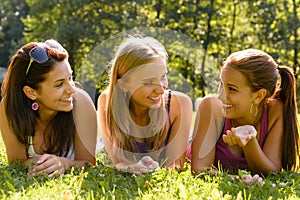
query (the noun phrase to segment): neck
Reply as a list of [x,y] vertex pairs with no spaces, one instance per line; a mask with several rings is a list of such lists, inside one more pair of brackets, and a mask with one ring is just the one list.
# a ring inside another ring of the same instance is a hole
[[248,116],[247,118],[233,119],[231,121],[231,125],[232,127],[236,127],[246,125],[251,125],[255,127],[260,123],[262,117],[263,111],[261,108],[257,113],[257,115],[255,116]]
[[135,123],[140,126],[144,126],[148,125],[150,121],[150,118],[147,111],[147,113],[137,113],[130,111],[130,116]]
[[38,122],[45,127],[46,127],[53,118],[54,117],[56,113],[51,113],[39,112]]
[[135,123],[140,126],[145,126],[149,124],[150,120],[149,113],[149,109],[143,109],[139,107],[131,105],[129,109],[130,116]]

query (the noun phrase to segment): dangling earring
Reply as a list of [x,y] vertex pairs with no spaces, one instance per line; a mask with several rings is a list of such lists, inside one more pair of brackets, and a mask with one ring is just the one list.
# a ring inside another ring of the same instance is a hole
[[256,106],[255,112],[254,116],[253,113],[253,104],[255,103],[252,103],[250,107],[250,115],[255,117],[257,116],[258,112],[258,106]]
[[31,107],[33,111],[34,109],[34,111],[38,110],[39,106],[37,102],[33,102]]

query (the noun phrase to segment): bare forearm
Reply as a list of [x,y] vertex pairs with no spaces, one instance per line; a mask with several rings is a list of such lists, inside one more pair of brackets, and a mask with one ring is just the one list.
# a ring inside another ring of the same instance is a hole
[[251,171],[259,173],[263,173],[266,174],[270,172],[276,172],[280,171],[280,166],[276,166],[265,154],[260,147],[257,141],[257,140],[254,139],[251,141],[244,147],[243,148],[244,153],[247,160],[248,165]]
[[134,164],[135,163],[123,162],[119,162],[115,164],[115,168],[122,171],[128,171]]

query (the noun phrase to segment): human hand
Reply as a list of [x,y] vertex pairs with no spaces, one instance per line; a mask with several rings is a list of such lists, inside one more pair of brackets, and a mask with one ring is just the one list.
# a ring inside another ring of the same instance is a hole
[[255,138],[256,138],[257,132],[255,128],[253,126],[249,125],[243,125],[245,126],[240,126],[235,128],[231,128],[231,130],[227,130],[226,133],[226,135],[223,135],[223,141],[229,145],[233,145],[237,144],[241,147],[243,147],[247,145],[249,141]]
[[241,177],[241,181],[245,184],[249,186],[253,186],[256,183],[260,185],[261,186],[263,186],[265,183],[261,177],[257,174],[256,174],[253,176],[246,174],[248,175],[242,175]]
[[153,170],[159,169],[159,165],[158,162],[154,161],[150,156],[144,156],[141,160],[136,163],[131,165],[128,169],[128,171],[137,175],[140,175],[145,173],[155,171]]
[[66,158],[60,157],[50,154],[44,154],[41,156],[33,159],[33,165],[29,166],[28,170],[29,174],[33,176],[45,173],[50,175],[53,176],[53,175],[56,176],[63,174],[69,167],[72,161]]

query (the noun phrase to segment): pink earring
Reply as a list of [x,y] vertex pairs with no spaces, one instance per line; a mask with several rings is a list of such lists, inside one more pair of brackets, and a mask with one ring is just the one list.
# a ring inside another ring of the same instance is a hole
[[37,102],[33,102],[31,107],[33,111],[34,109],[34,111],[38,110],[39,106]]

